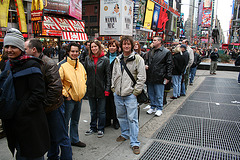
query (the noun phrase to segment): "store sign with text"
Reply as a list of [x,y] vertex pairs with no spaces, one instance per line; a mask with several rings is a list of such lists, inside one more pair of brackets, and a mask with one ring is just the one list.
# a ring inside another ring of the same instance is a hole
[[33,10],[35,11],[31,11],[31,21],[41,21],[42,19],[43,11],[41,10]]
[[100,35],[132,35],[133,25],[133,1],[131,0],[101,0],[100,3]]
[[79,21],[75,20],[72,20],[60,18],[45,16],[44,17],[43,27],[44,29],[53,30],[67,31],[80,32],[84,32],[85,28],[85,26],[84,22]]

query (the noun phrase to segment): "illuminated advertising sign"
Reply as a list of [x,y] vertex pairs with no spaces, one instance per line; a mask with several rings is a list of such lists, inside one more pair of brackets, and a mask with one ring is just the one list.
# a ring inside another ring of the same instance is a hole
[[3,0],[0,4],[0,8],[1,12],[0,17],[0,27],[7,27],[8,23],[8,12],[10,0]]
[[22,32],[27,32],[27,28],[26,19],[24,11],[23,3],[22,0],[15,0],[16,4],[15,2],[17,8],[17,12],[19,25],[19,30]]
[[100,35],[132,35],[133,23],[133,1],[131,0],[101,0],[100,3]]
[[69,13],[69,15],[79,20],[82,20],[82,0],[70,0]]
[[37,10],[35,11],[31,11],[31,21],[41,21],[42,19],[43,12],[41,10]]
[[69,11],[69,0],[47,0],[47,4],[45,8],[44,6],[44,13],[51,13],[60,14],[64,14],[68,15]]
[[200,26],[205,27],[210,27],[211,26],[211,22],[212,8],[203,8],[202,21],[202,25]]
[[146,2],[145,0],[140,0],[139,3],[139,7],[137,17],[137,26],[143,26],[143,22],[145,14]]
[[145,16],[144,27],[148,29],[151,29],[152,20],[154,8],[154,4],[156,4],[150,0],[148,0],[147,3],[146,11]]
[[209,0],[205,0],[204,3],[204,7],[207,8],[211,7],[211,2],[213,1]]
[[157,30],[157,27],[160,13],[160,6],[156,4],[155,4],[153,16],[152,23],[152,28],[153,30]]

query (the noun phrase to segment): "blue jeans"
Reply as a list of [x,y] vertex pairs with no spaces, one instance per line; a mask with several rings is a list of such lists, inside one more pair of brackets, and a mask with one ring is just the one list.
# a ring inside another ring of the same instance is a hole
[[99,131],[105,132],[104,131],[106,116],[105,108],[106,102],[106,98],[96,98],[88,97],[89,101],[90,108],[91,112],[91,116],[90,129],[94,131],[94,132]]
[[79,138],[78,130],[79,118],[80,120],[81,107],[82,101],[78,102],[79,101],[69,100],[71,101],[66,100],[64,101],[65,105],[65,122],[68,129],[69,131],[69,122],[71,118],[70,127],[70,140],[72,143],[76,143],[80,141]]
[[44,160],[44,155],[40,157],[34,158],[30,158],[21,156],[20,146],[17,144],[16,147],[17,152],[16,155],[16,160]]
[[181,89],[181,85],[182,75],[172,75],[173,89],[173,97],[176,97],[180,96]]
[[140,143],[138,140],[138,134],[139,130],[138,121],[138,105],[136,96],[132,94],[131,95],[122,97],[123,96],[118,96],[115,92],[114,95],[114,99],[116,107],[117,118],[118,118],[121,130],[121,136],[125,138],[125,139],[129,139],[130,137],[130,143],[131,147],[140,145]]
[[195,68],[190,68],[189,79],[190,77],[190,83],[193,83],[194,79],[196,73],[197,67],[193,67]]
[[49,129],[51,142],[51,146],[48,152],[47,157],[50,159],[58,160],[59,158],[59,146],[61,149],[61,155],[60,159],[68,160],[72,160],[72,150],[70,141],[66,127],[65,119],[64,114],[64,104],[57,109],[47,114],[48,125]]
[[156,84],[148,83],[148,93],[150,100],[152,110],[153,109],[157,108],[157,110],[162,110],[163,105],[164,89],[164,85],[162,84]]

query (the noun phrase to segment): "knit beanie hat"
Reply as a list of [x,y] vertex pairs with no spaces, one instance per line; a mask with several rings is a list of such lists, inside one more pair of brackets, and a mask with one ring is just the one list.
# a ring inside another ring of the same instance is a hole
[[4,38],[4,44],[3,42],[4,47],[7,45],[11,45],[16,47],[23,51],[24,51],[24,38],[22,34],[18,29],[12,28],[8,30]]

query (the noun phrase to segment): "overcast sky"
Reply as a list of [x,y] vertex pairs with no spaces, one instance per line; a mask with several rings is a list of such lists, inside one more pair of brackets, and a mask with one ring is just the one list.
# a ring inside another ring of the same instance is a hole
[[[232,11],[232,4],[233,0],[215,0],[215,14],[214,18],[216,18],[216,13],[217,15],[217,16],[220,21],[221,26],[223,30],[225,37],[225,42],[227,42],[227,33],[229,29],[229,27]],[[189,13],[189,6],[187,5],[182,5],[181,11],[184,13],[185,22],[187,20]],[[182,4],[190,4],[190,0],[182,0]]]

